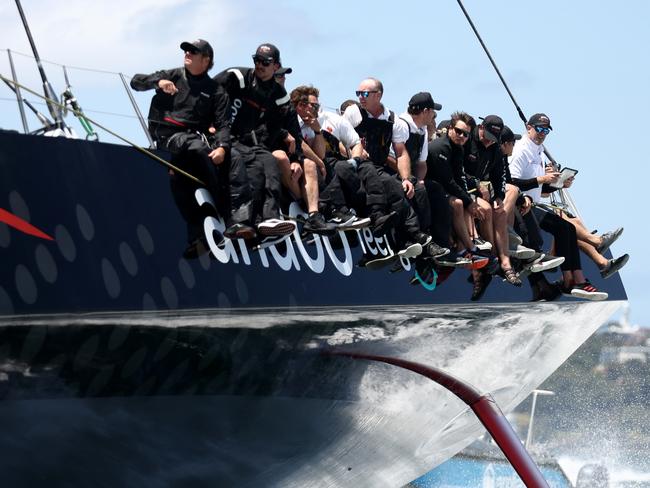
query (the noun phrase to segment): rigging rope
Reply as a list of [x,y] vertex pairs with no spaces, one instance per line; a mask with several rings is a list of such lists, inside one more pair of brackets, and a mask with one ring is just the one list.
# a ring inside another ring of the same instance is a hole
[[[87,117],[85,118],[98,127],[129,145],[143,154],[172,170],[180,174],[203,186],[207,186],[203,182],[194,176],[160,157],[148,150],[123,137],[94,120]],[[0,78],[1,80],[42,99],[60,108],[65,108],[65,106],[58,102],[42,95],[30,89],[23,85],[5,77],[4,75],[0,74]],[[84,115],[79,111],[74,109],[69,109],[77,117]]]

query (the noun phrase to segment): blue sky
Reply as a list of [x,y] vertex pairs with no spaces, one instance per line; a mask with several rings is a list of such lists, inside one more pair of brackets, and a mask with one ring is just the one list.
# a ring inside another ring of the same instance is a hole
[[[496,113],[520,133],[523,127],[512,104],[455,0],[385,2],[209,1],[149,0],[80,1],[22,0],[41,58],[63,64],[131,74],[181,65],[180,41],[202,37],[215,47],[215,72],[229,66],[249,66],[255,47],[262,42],[273,42],[280,48],[284,65],[294,67],[287,87],[311,83],[321,90],[321,103],[332,108],[353,95],[360,79],[372,75],[384,81],[386,106],[400,113],[413,93],[426,89],[443,106],[439,121],[458,108],[479,116]],[[644,51],[650,44],[650,3],[642,1],[608,2],[550,0],[541,2],[468,0],[464,3],[525,115],[542,111],[550,116],[554,130],[547,140],[547,148],[561,164],[581,170],[571,192],[587,225],[602,231],[624,226],[626,231],[612,249],[615,255],[630,253],[631,260],[621,273],[630,299],[632,323],[650,326],[650,298],[645,279],[650,266],[643,261],[649,236],[644,215],[650,178],[645,168],[645,120],[650,112],[650,65]],[[146,143],[143,133],[133,115],[118,76],[72,69],[68,70],[75,94],[90,116],[141,145]],[[14,2],[0,4],[0,73],[10,75],[5,49],[31,54]],[[20,128],[20,119],[9,89],[0,85],[0,127]],[[20,80],[33,87],[41,86],[33,61],[16,53],[14,57]],[[44,64],[57,93],[64,88],[61,67]],[[137,94],[139,105],[146,114],[150,94]],[[82,131],[74,120],[69,123]]]

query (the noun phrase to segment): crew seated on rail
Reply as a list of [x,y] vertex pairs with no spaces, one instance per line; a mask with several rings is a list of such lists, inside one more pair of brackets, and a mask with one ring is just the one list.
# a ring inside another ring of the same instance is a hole
[[[150,131],[160,146],[171,151],[174,164],[199,178],[210,192],[226,222],[225,238],[280,239],[294,232],[296,221],[281,217],[283,168],[285,187],[294,199],[301,200],[308,215],[302,230],[331,236],[338,230],[358,229],[370,224],[375,236],[392,238],[399,256],[437,258],[434,268],[464,266],[476,271],[496,261],[487,248],[489,241],[497,249],[504,280],[520,285],[514,264],[523,274],[554,260],[535,253],[530,259],[523,256],[522,240],[502,223],[513,224],[514,215],[525,214],[531,202],[536,203],[539,183],[550,183],[556,174],[543,168],[540,146],[551,128],[547,115],[537,113],[529,120],[526,137],[515,144],[509,163],[513,183],[526,190],[528,197],[518,197],[503,166],[507,134],[499,116],[487,116],[479,126],[465,112],[456,112],[446,126],[448,131],[430,139],[427,127],[434,127],[435,111],[441,108],[426,91],[412,96],[406,112],[398,117],[382,105],[383,84],[375,78],[362,79],[357,91],[358,101],[347,101],[343,117],[321,110],[317,88],[302,86],[292,92],[291,102],[277,74],[281,67],[279,49],[268,42],[259,46],[253,56],[254,68],[229,68],[211,79],[206,75],[213,62],[213,50],[207,41],[183,42],[184,67],[133,77],[134,90],[158,89],[150,110]],[[565,213],[545,212],[536,204],[534,210],[543,228],[553,232],[563,272],[563,291],[592,301],[608,297],[587,281],[580,267],[578,246],[590,255],[607,278],[627,262],[627,255],[609,261],[601,254],[620,234],[620,230],[600,236],[591,234],[578,219]],[[192,197],[198,183],[172,172],[172,192],[188,225],[189,257],[192,243],[201,239],[202,215]],[[509,205],[518,211],[507,210],[498,225],[491,225],[487,215]],[[473,299],[478,299],[486,287],[476,277],[496,272],[475,274]],[[453,232],[438,232],[445,220],[445,211],[451,212]],[[522,153],[540,164],[532,170],[523,164]],[[451,206],[432,204],[433,193]],[[486,242],[476,239],[474,219]],[[490,180],[494,197],[482,182]],[[446,247],[456,248],[454,252],[444,257]],[[530,186],[531,175],[537,184]]]

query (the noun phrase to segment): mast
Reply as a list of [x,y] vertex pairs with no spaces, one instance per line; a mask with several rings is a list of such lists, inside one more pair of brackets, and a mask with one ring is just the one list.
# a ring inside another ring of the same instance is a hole
[[63,130],[68,129],[64,121],[61,109],[51,102],[51,100],[57,100],[57,97],[46,75],[44,70],[27,22],[24,12],[21,5],[20,0],[15,0],[21,19],[35,58],[37,65],[43,84],[43,88],[46,99],[48,109],[54,121],[54,126],[59,129]]

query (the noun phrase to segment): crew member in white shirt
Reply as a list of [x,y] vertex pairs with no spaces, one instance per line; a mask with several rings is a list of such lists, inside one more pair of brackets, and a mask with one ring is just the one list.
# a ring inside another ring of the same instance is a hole
[[[530,117],[526,126],[527,131],[525,136],[515,143],[512,155],[509,160],[509,167],[513,182],[517,186],[530,188],[524,192],[531,197],[534,204],[542,202],[542,185],[557,181],[559,174],[552,168],[547,169],[542,156],[544,149],[543,143],[552,129],[549,117],[541,112]],[[535,206],[533,211],[539,223],[540,228],[552,234],[555,239],[556,254],[566,259],[561,265],[563,277],[562,289],[564,293],[591,300],[605,300],[609,294],[600,291],[585,278],[581,267],[579,250],[576,237],[576,230],[574,225],[548,210]]]

